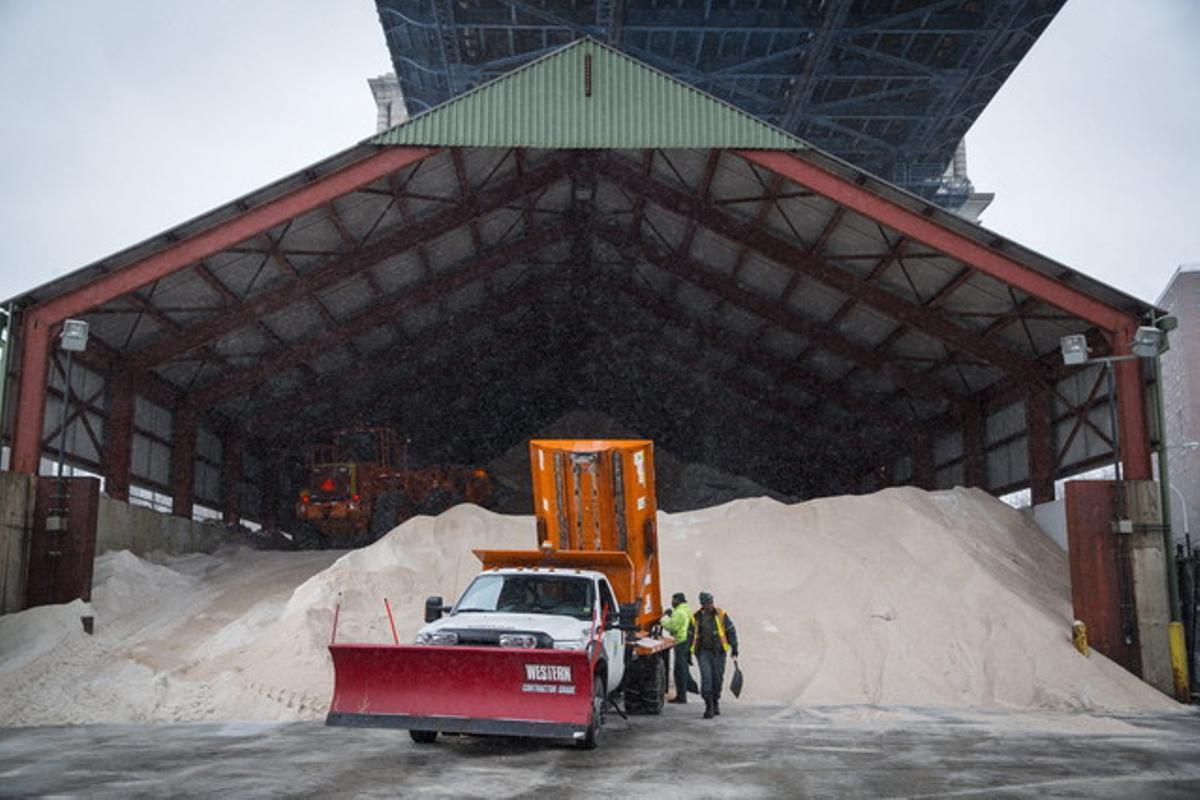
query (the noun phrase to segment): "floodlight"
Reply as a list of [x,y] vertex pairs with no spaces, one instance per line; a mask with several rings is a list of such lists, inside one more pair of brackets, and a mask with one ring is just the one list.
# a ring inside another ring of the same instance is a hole
[[88,337],[88,322],[81,320],[68,319],[64,321],[60,337],[62,350],[70,352],[80,352],[86,349]]
[[1064,364],[1069,365],[1078,365],[1086,363],[1088,359],[1089,349],[1085,334],[1072,334],[1061,337],[1060,342],[1060,347]]
[[1132,352],[1137,356],[1145,358],[1152,358],[1159,355],[1165,337],[1164,332],[1155,327],[1147,326],[1139,326],[1136,332],[1132,344]]

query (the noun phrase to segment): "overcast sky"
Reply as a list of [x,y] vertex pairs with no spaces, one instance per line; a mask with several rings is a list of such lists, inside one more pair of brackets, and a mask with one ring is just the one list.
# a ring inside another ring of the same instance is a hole
[[[374,131],[375,108],[365,80],[391,69],[372,0],[210,0],[187,3],[164,0],[0,0],[0,299],[12,297],[154,234],[351,145]],[[1070,0],[968,134],[969,168],[977,189],[998,194],[983,220],[987,227],[1145,300],[1155,301],[1178,263],[1200,260],[1200,5],[1192,0]]]

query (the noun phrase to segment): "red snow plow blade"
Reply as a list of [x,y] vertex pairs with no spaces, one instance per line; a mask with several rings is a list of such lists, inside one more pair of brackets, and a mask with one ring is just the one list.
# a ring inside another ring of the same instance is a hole
[[588,654],[578,651],[459,646],[331,644],[335,675],[334,694],[326,724],[339,726],[404,728],[409,730],[575,739],[582,738],[589,723],[592,704],[592,671]]

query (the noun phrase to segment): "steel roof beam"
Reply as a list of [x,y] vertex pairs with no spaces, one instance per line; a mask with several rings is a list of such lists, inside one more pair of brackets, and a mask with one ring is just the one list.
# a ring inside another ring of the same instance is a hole
[[924,376],[901,369],[881,358],[869,348],[852,342],[824,325],[799,316],[786,303],[745,290],[725,276],[700,266],[695,262],[661,250],[643,238],[631,240],[624,231],[597,224],[595,233],[622,252],[632,248],[633,256],[683,278],[687,281],[791,332],[807,338],[829,353],[863,365],[885,376],[917,397],[935,403],[949,402],[956,413],[961,398],[948,388]]
[[1128,315],[1032,269],[996,250],[955,232],[936,221],[887,199],[868,189],[789,153],[774,151],[738,151],[746,160],[777,173],[908,237],[941,251],[950,257],[1090,322],[1108,331],[1128,326],[1131,320]]
[[313,339],[291,344],[279,351],[267,355],[259,365],[236,373],[199,390],[188,402],[196,408],[207,408],[221,398],[253,387],[265,376],[303,363],[315,354],[340,344],[375,327],[391,323],[399,313],[421,304],[431,302],[445,294],[479,280],[508,263],[562,239],[572,231],[566,222],[560,221],[535,233],[471,259],[467,265],[450,273],[435,277],[407,290],[397,298],[371,308],[334,329]]
[[751,246],[754,250],[782,265],[805,272],[811,278],[859,299],[891,317],[908,324],[956,348],[964,350],[1011,373],[1036,377],[1035,365],[1018,355],[906,300],[810,254],[804,249],[778,236],[698,201],[694,197],[653,180],[638,180],[634,171],[615,159],[606,159],[604,174],[624,185],[628,191],[646,193],[651,199],[677,214],[698,217],[703,224],[726,238]]
[[915,420],[897,417],[871,401],[859,398],[784,359],[761,352],[752,340],[740,338],[726,329],[692,316],[650,291],[636,287],[633,282],[608,279],[602,283],[614,290],[623,292],[650,313],[663,320],[696,332],[712,347],[759,367],[798,385],[806,392],[838,405],[852,413],[873,419],[887,427],[908,431]]
[[383,260],[435,240],[451,228],[504,207],[523,196],[562,178],[566,173],[562,163],[556,161],[545,165],[486,194],[475,196],[468,202],[446,209],[365,246],[343,258],[314,269],[292,282],[248,300],[212,319],[189,327],[171,340],[160,342],[137,353],[129,360],[134,369],[145,369],[179,356],[229,332],[253,323],[260,316],[274,312],[344,280],[351,275],[366,269]]

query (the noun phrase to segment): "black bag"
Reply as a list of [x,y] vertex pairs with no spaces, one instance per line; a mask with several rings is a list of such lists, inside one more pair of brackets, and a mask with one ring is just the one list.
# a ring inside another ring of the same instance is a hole
[[734,664],[734,673],[730,685],[730,691],[736,698],[740,697],[743,687],[743,674],[738,665],[736,657],[733,662]]
[[700,688],[695,679],[694,679],[689,672],[687,683],[687,691],[694,694],[700,694]]

